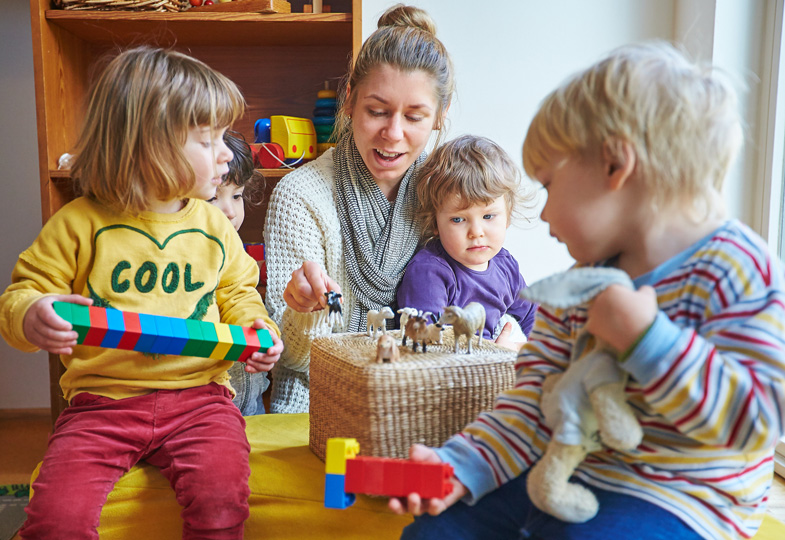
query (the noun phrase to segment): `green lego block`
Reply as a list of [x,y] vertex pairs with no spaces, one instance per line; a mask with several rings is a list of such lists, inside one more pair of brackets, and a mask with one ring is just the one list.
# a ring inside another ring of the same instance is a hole
[[188,335],[188,341],[180,354],[183,356],[191,356],[204,357],[206,353],[208,357],[212,350],[210,343],[203,338],[202,331],[202,322],[194,319],[186,319],[185,322]]
[[273,346],[273,341],[270,334],[270,331],[266,329],[258,329],[256,331],[259,338],[260,344],[260,351],[265,352]]
[[89,307],[87,306],[76,304],[71,304],[71,322],[74,331],[78,333],[77,343],[82,344],[91,327],[90,318]]
[[199,356],[206,358],[210,357],[218,345],[219,341],[216,330],[215,323],[203,321],[200,321],[200,329],[202,333],[202,338],[204,342],[204,348],[203,353]]
[[229,329],[232,337],[233,344],[230,348],[225,357],[226,360],[236,361],[239,359],[246,347],[247,343],[241,327],[236,325],[229,325]]

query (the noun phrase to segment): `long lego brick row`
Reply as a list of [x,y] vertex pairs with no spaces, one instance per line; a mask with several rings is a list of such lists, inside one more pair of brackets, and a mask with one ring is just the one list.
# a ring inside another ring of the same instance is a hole
[[131,312],[54,301],[53,307],[60,317],[71,323],[78,335],[77,342],[83,345],[161,354],[201,357],[242,362],[256,351],[266,352],[273,344],[269,331],[265,329],[256,330],[249,327]]
[[404,497],[415,492],[424,498],[443,498],[452,491],[453,486],[450,480],[453,474],[453,467],[446,463],[424,463],[398,459],[362,456],[346,460],[345,493],[359,493],[371,495],[381,495],[391,497]]

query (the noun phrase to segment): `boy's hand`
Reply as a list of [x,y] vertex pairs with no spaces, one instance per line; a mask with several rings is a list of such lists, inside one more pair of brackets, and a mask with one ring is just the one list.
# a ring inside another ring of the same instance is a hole
[[311,261],[305,261],[301,267],[294,271],[283,293],[284,300],[289,307],[298,312],[308,313],[322,309],[326,306],[325,293],[329,291],[340,293],[341,289],[335,281],[326,274],[318,263]]
[[659,309],[655,290],[651,287],[645,286],[637,290],[633,290],[621,285],[612,285],[598,295],[589,308],[587,314],[586,330],[599,339],[603,340],[620,352],[626,351],[653,322],[657,315]]
[[[454,476],[450,479],[453,484],[453,491],[443,499],[423,499],[416,493],[410,494],[406,499],[398,498],[391,498],[388,502],[389,509],[395,513],[401,515],[408,513],[419,516],[425,513],[435,516],[441,513],[463,497],[467,492],[466,487]],[[434,450],[421,444],[414,444],[410,449],[410,460],[420,462],[441,463],[441,460]]]
[[511,322],[506,322],[502,330],[495,340],[496,345],[513,351],[518,353],[525,342],[518,342],[512,341],[511,337],[513,326]]
[[268,349],[266,353],[258,352],[253,353],[246,361],[245,371],[250,373],[269,372],[279,359],[284,347],[283,343],[274,331],[265,323],[263,319],[256,319],[251,328],[258,329],[268,329],[274,345]]
[[55,301],[68,302],[88,306],[93,304],[92,300],[79,295],[56,295],[43,297],[32,304],[25,314],[23,321],[23,331],[26,338],[30,343],[41,349],[54,354],[72,354],[72,347],[77,344],[78,333],[72,330],[72,325],[56,314],[52,305]]

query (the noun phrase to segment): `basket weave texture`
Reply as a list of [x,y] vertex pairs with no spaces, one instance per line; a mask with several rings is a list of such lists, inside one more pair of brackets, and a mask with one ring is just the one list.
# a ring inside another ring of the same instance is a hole
[[177,12],[186,10],[190,5],[189,0],[54,0],[55,6],[62,9],[71,10],[142,11]]
[[[498,394],[514,385],[516,354],[485,340],[479,348],[475,338],[472,355],[466,354],[463,338],[458,354],[454,354],[452,328],[444,331],[444,345],[428,345],[428,353],[413,353],[410,347],[400,347],[401,360],[396,363],[376,363],[376,341],[362,333],[340,334],[314,340],[311,351],[310,374],[310,449],[323,461],[327,439],[333,437],[357,438],[363,455],[382,457],[408,458],[409,448],[414,442],[437,447],[476,418],[481,411],[491,409]],[[399,337],[399,331],[393,331],[393,336]]]

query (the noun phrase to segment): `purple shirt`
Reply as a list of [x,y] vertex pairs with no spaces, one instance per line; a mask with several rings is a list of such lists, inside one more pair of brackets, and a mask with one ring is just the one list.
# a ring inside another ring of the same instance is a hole
[[534,322],[537,305],[518,297],[518,292],[526,286],[517,262],[507,250],[503,249],[491,260],[486,271],[472,270],[457,262],[447,254],[439,240],[435,238],[415,254],[407,266],[397,293],[398,308],[409,307],[435,314],[442,313],[445,307],[455,305],[462,308],[471,302],[479,302],[486,309],[486,323],[484,329],[484,337],[490,339],[501,317],[506,313],[516,319],[527,338]]

